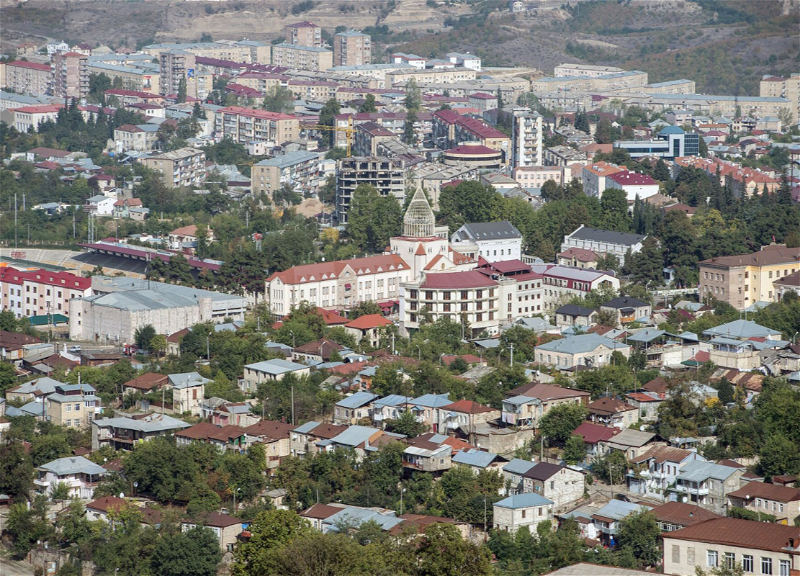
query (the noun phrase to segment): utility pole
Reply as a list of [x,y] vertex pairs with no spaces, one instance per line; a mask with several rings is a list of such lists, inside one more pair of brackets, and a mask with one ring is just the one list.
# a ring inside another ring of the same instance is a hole
[[510,345],[510,366],[513,367],[514,363],[514,356],[513,354],[514,350],[514,346],[512,342]]
[[294,386],[292,383],[291,390],[291,416],[292,424],[294,427],[295,423],[295,417],[294,396]]

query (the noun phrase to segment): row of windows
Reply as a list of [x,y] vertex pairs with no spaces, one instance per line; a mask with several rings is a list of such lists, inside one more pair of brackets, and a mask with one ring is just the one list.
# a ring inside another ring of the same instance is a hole
[[[768,557],[761,557],[760,567],[762,575],[769,576],[773,574],[773,559]],[[707,566],[711,568],[716,568],[720,566],[720,562],[719,553],[714,550],[707,550]],[[744,573],[754,573],[754,557],[751,555],[742,555],[741,562]],[[732,569],[736,566],[736,556],[734,552],[725,552],[723,560],[725,568]],[[791,565],[789,560],[780,560],[778,567],[779,569],[778,576],[789,576]],[[679,546],[673,545],[673,560],[676,553],[676,547],[678,556],[680,552]]]

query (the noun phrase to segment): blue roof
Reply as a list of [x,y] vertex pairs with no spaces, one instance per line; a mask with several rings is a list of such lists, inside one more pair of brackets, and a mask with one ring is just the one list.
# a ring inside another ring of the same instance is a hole
[[595,513],[596,515],[615,520],[620,520],[628,516],[641,510],[649,510],[650,507],[641,504],[637,504],[630,502],[626,502],[619,500],[611,500],[610,502],[601,508]]
[[780,332],[760,325],[755,322],[746,320],[739,319],[704,331],[702,335],[711,336],[720,336],[745,339],[755,337],[765,337],[779,335]]
[[521,475],[525,473],[535,466],[535,463],[530,461],[514,458],[507,464],[503,467],[503,471],[508,473]]
[[388,530],[402,523],[402,519],[397,517],[394,512],[383,514],[375,510],[365,508],[348,506],[342,509],[342,511],[334,514],[324,520],[325,525],[330,525],[329,531],[337,531],[336,525],[341,521],[348,524],[354,523],[357,527],[366,522],[374,521],[384,530]]
[[368,404],[378,397],[378,395],[367,392],[357,392],[343,399],[336,403],[336,406],[347,408],[358,408]]
[[280,374],[307,369],[307,366],[282,359],[274,359],[246,365],[245,368],[268,374]]
[[357,446],[364,442],[368,441],[369,437],[378,432],[378,429],[371,427],[359,426],[355,425],[350,427],[338,435],[330,439],[332,443],[352,447]]
[[106,470],[102,467],[81,456],[75,457],[66,457],[55,460],[41,466],[40,469],[50,472],[58,476],[62,476],[81,473],[96,475],[105,474]]
[[675,126],[667,126],[659,132],[659,135],[666,134],[684,134],[685,132],[684,130],[679,127]]
[[627,347],[627,345],[621,344],[603,336],[595,334],[580,334],[582,335],[571,336],[556,340],[537,346],[536,349],[540,350],[564,353],[568,354],[587,353],[593,351],[602,345],[614,350]]
[[27,415],[40,416],[44,416],[45,412],[44,407],[44,402],[39,402],[33,401],[23,405],[20,409],[23,414]]
[[448,394],[441,394],[437,395],[433,394],[427,394],[411,400],[411,404],[430,408],[437,408],[453,403],[449,398]]
[[524,493],[511,496],[499,501],[493,504],[496,507],[500,507],[504,508],[517,509],[542,506],[552,506],[554,502],[535,493]]
[[173,388],[180,389],[203,385],[211,381],[212,380],[202,377],[198,372],[189,372],[174,374],[168,376],[169,381]]
[[408,396],[397,395],[393,394],[379,399],[375,401],[374,406],[398,406],[410,402],[411,400]]
[[497,457],[497,455],[490,452],[486,452],[474,449],[471,449],[466,451],[461,451],[452,458],[452,461],[458,463],[480,468],[485,468],[492,464]]
[[310,421],[294,429],[293,432],[304,434],[309,432],[321,424],[315,421]]

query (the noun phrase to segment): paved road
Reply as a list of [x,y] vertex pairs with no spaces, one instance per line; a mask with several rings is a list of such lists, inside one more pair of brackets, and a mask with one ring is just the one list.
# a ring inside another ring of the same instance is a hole
[[0,576],[34,576],[33,566],[25,562],[16,562],[0,557]]

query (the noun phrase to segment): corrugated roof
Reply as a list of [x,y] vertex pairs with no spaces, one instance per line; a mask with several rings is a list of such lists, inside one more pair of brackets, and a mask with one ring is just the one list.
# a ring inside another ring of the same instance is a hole
[[522,475],[535,466],[535,462],[514,458],[507,464],[503,468],[503,472],[514,474]]
[[537,346],[536,349],[546,351],[569,354],[589,353],[601,346],[605,346],[612,350],[623,349],[629,346],[615,341],[606,337],[594,334],[580,334],[582,335],[570,336],[556,340]]
[[335,403],[337,406],[350,409],[358,408],[370,403],[379,396],[368,392],[360,391],[362,392],[357,392]]
[[511,496],[497,502],[492,506],[502,508],[517,509],[546,506],[552,506],[554,502],[535,493],[524,493]]
[[276,375],[299,370],[308,369],[308,366],[281,359],[273,359],[271,360],[246,365],[245,368],[264,373]]
[[481,451],[474,449],[471,450],[461,451],[453,457],[453,462],[454,462],[479,468],[485,468],[492,464],[498,456],[494,453]]
[[98,475],[105,474],[106,470],[102,467],[81,456],[71,457],[60,458],[38,467],[42,470],[50,472],[58,476],[64,476],[83,473],[84,474]]
[[795,540],[795,547],[800,536],[800,528],[796,527],[734,518],[718,518],[699,523],[680,530],[662,534],[664,538],[726,545],[761,550],[765,550],[786,553],[791,539]]
[[598,229],[583,226],[568,236],[568,237],[585,240],[592,240],[601,242],[628,246],[632,246],[644,240],[646,235],[627,233]]

